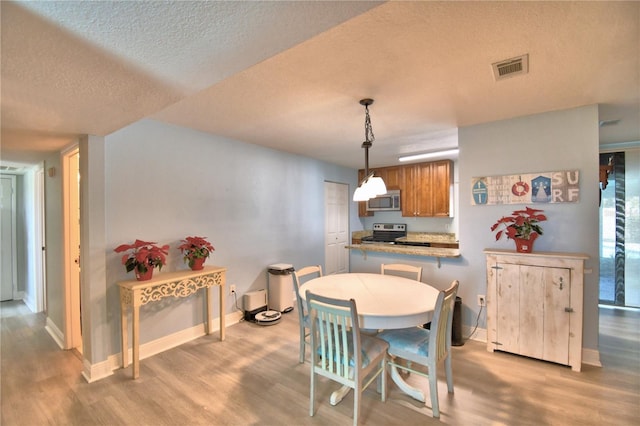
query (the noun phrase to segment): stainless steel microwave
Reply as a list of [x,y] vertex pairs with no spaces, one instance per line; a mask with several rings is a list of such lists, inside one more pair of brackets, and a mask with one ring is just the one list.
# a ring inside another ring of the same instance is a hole
[[400,190],[388,190],[386,194],[378,196],[367,201],[367,211],[397,211],[401,210],[400,194]]

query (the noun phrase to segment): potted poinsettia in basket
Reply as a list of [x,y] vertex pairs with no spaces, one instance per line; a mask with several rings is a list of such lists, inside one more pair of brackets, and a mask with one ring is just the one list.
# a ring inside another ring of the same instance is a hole
[[496,241],[500,239],[504,234],[509,239],[513,239],[516,244],[516,251],[526,253],[531,253],[534,241],[537,239],[538,235],[542,235],[543,231],[539,223],[547,220],[546,216],[542,214],[543,210],[526,207],[525,210],[519,210],[513,211],[511,216],[502,217],[491,227],[491,231],[496,231]]
[[203,269],[205,260],[210,256],[210,252],[215,250],[211,243],[206,240],[206,237],[189,236],[182,240],[182,244],[178,247],[183,253],[184,260],[192,270],[199,270]]
[[158,247],[155,242],[149,242],[136,239],[133,244],[123,244],[117,247],[114,251],[118,253],[125,252],[129,252],[122,256],[122,264],[125,265],[127,272],[134,271],[137,279],[143,281],[151,279],[153,274],[153,269],[156,267],[161,270],[162,266],[166,264],[166,256],[168,253],[169,245]]

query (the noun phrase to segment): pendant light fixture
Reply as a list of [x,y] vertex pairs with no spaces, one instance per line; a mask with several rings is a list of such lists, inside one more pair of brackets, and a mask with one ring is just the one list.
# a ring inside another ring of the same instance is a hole
[[365,150],[365,169],[364,178],[354,193],[353,201],[366,201],[379,195],[386,194],[387,191],[386,186],[382,178],[374,176],[374,172],[369,173],[368,158],[368,150],[372,147],[372,143],[375,139],[372,128],[369,113],[369,106],[374,102],[373,99],[362,99],[359,103],[365,107],[365,140],[362,144],[362,146]]

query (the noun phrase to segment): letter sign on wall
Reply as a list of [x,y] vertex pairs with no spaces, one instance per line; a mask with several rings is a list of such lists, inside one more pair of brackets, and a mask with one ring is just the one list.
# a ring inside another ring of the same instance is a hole
[[579,170],[570,171],[564,171],[481,177],[472,177],[472,205],[519,204],[579,203]]

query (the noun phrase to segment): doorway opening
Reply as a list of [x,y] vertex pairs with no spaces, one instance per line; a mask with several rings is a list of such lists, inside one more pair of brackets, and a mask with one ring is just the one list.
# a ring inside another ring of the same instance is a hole
[[600,277],[599,300],[600,304],[622,307],[640,307],[640,150],[627,150],[627,151],[600,154],[600,165],[612,165],[605,188],[601,191],[600,221]]

